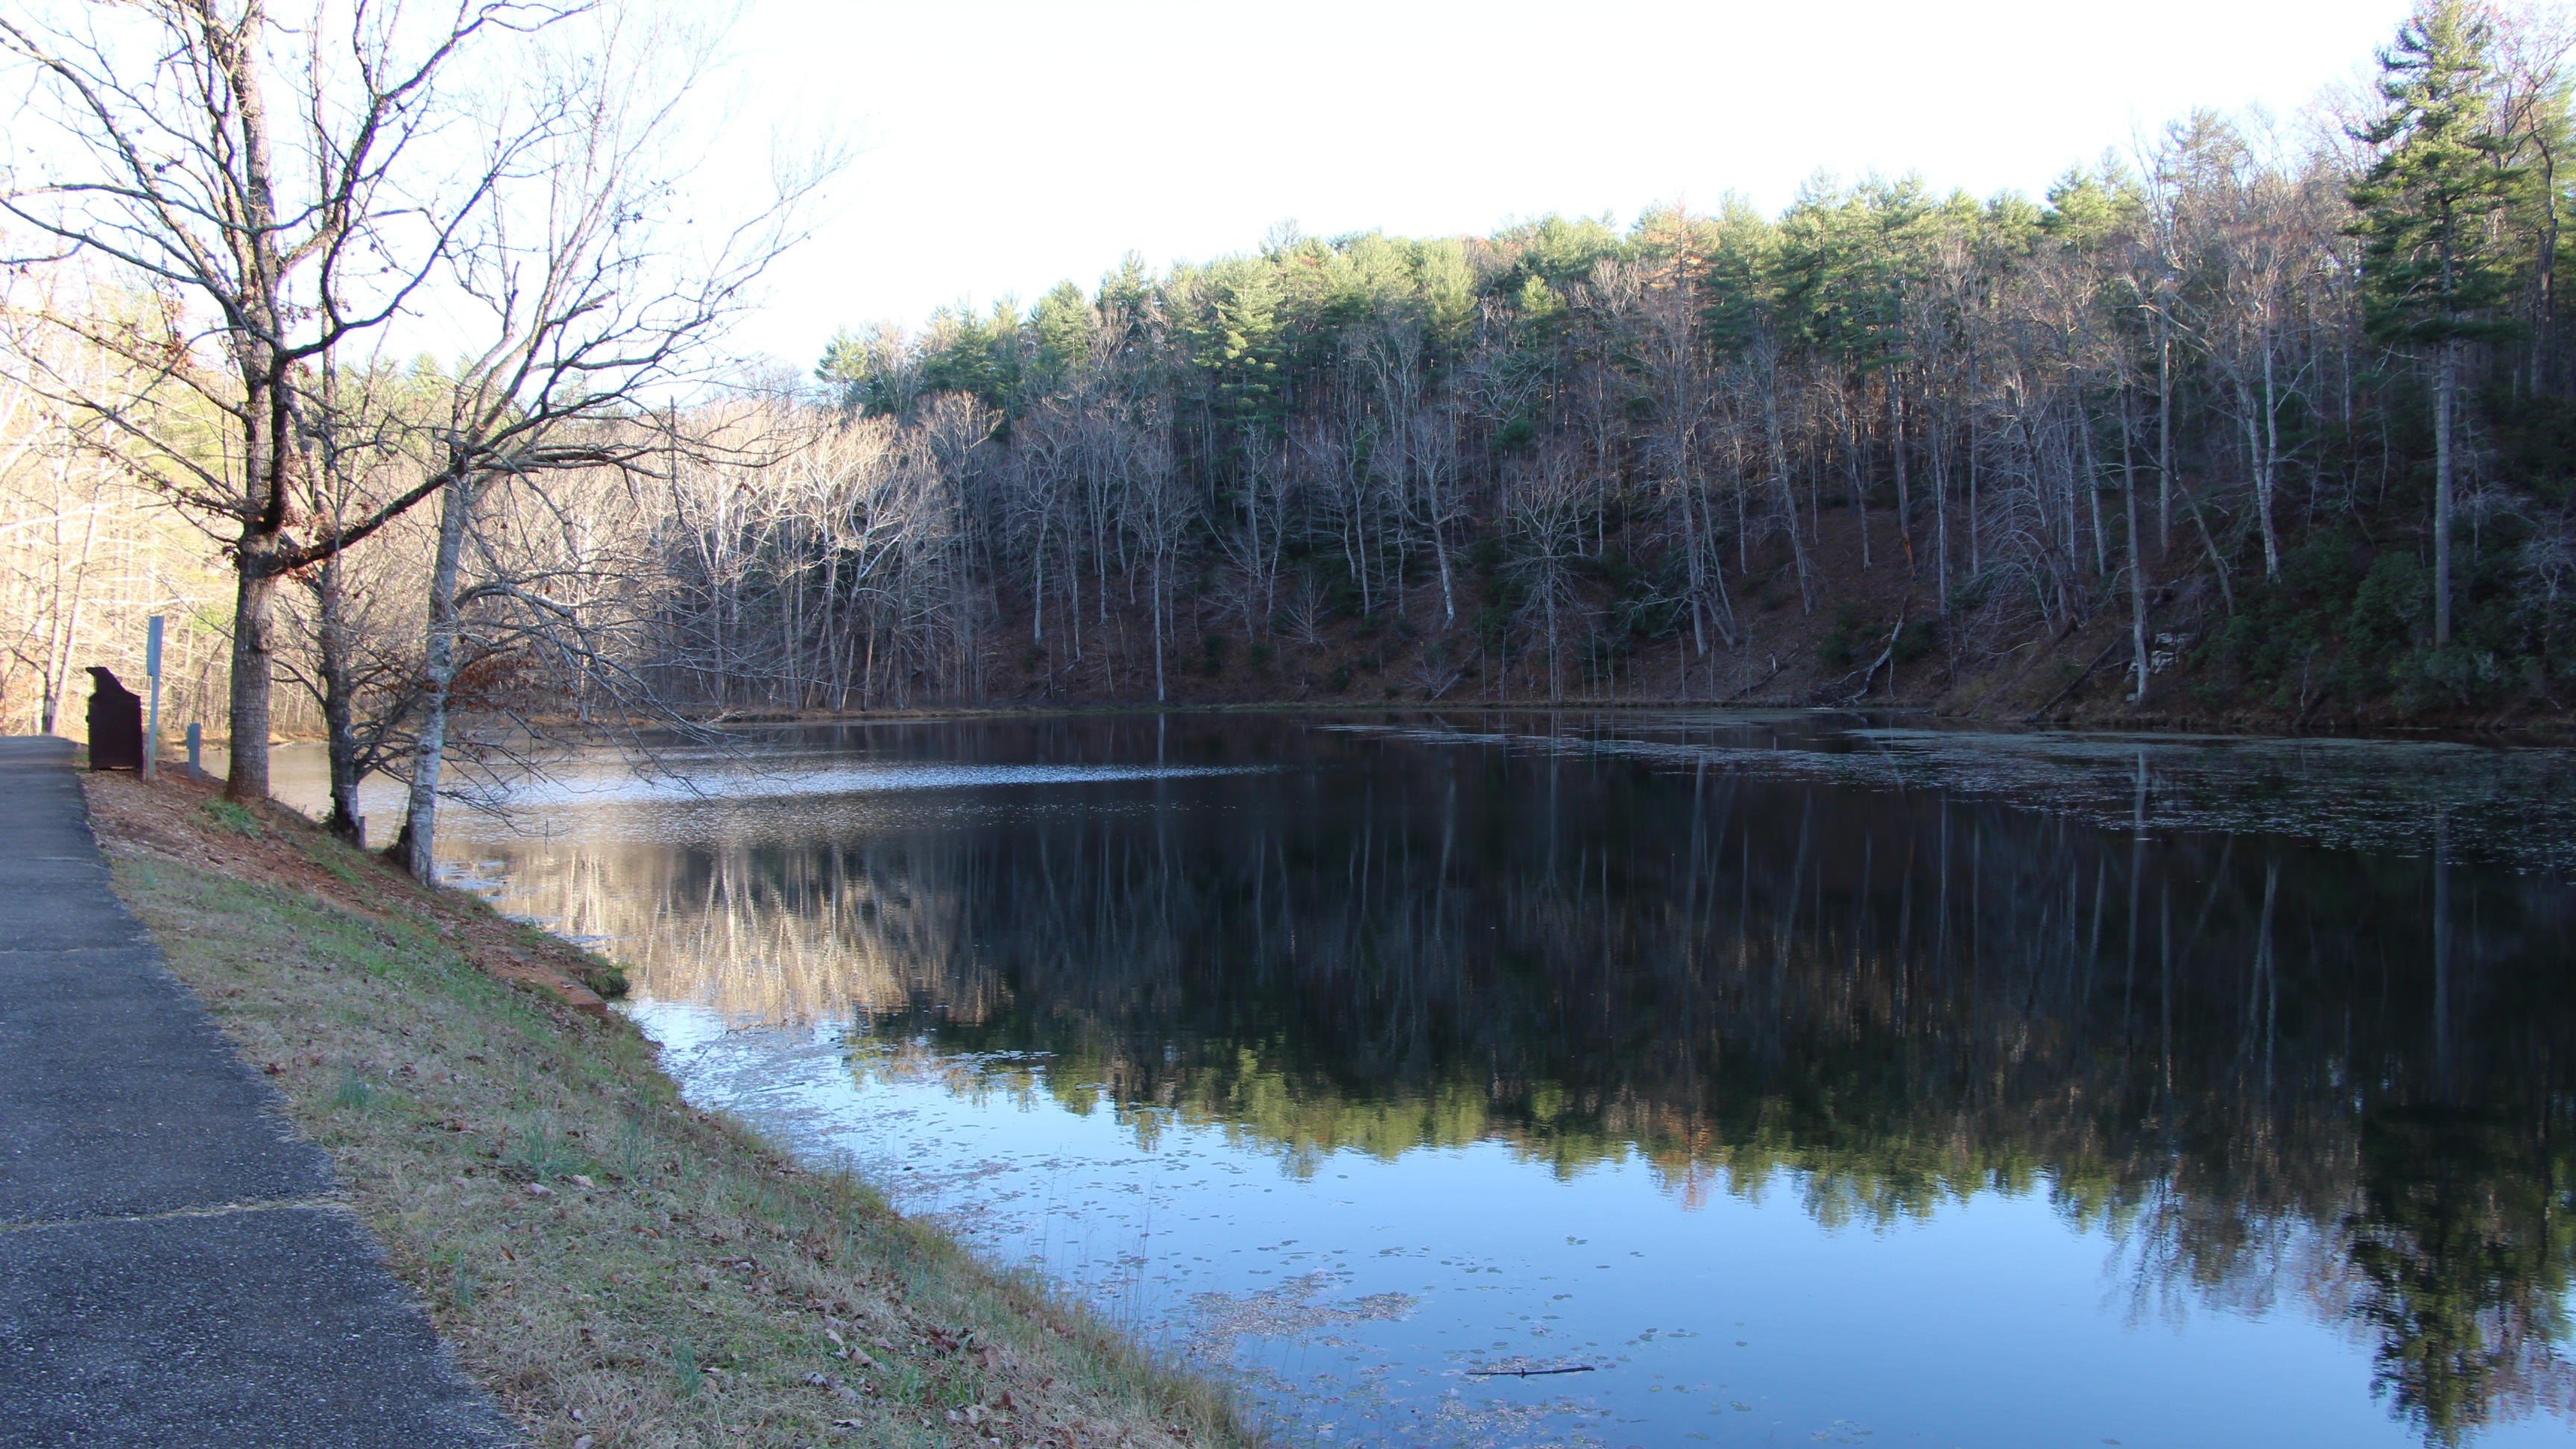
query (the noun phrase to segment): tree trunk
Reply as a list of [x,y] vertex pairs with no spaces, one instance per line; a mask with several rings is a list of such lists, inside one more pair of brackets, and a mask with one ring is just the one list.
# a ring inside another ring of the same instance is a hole
[[1452,573],[1444,536],[1436,521],[1432,535],[1442,597],[1444,629],[1455,624],[1455,606]]
[[2094,419],[2078,394],[2077,417],[2081,447],[2082,481],[2086,507],[2095,546],[2097,580],[2110,577],[2109,552],[2100,501],[2100,478],[2094,436]]
[[422,707],[404,830],[408,849],[407,868],[421,883],[435,884],[435,822],[440,774],[443,764],[459,622],[456,600],[463,536],[471,507],[472,479],[461,473],[450,478],[443,489],[438,541],[431,582]]
[[2176,477],[2173,481],[2181,489],[2184,502],[2202,539],[2228,613],[2232,617],[2236,612],[2228,563],[2216,544],[2214,534],[2196,498]]
[[1937,394],[1928,390],[1938,384],[1927,383],[1926,413],[1933,473],[1937,613],[1946,623],[1950,609],[1951,547],[1948,513],[1951,456],[1956,446],[1955,429],[1946,427],[1942,421]]
[[290,446],[286,381],[277,346],[287,319],[281,303],[284,269],[278,251],[270,137],[257,44],[266,24],[264,6],[251,3],[229,30],[212,22],[211,11],[199,11],[208,52],[232,92],[241,144],[238,163],[243,210],[238,309],[251,325],[230,328],[244,387],[241,403],[245,513],[234,559],[237,578],[228,732],[227,799],[249,803],[268,798],[273,665],[273,604],[278,577],[283,572],[287,515],[286,464]]
[[2435,432],[2437,457],[2434,514],[2435,577],[2434,582],[2434,641],[2437,646],[2449,643],[2452,632],[2452,530],[2454,481],[2452,426],[2456,385],[2458,343],[2445,340],[2437,367]]
[[[2540,185],[2535,190],[2543,205],[2541,233],[2533,254],[2536,266],[2534,282],[2536,324],[2532,330],[2531,385],[2535,395],[2548,396],[2549,370],[2554,351],[2555,314],[2554,261],[2561,226],[2559,214],[2560,195],[2556,183],[2556,147],[2544,141],[2537,147]],[[2535,128],[2535,136],[2547,134]]]
[[1163,552],[1158,544],[1154,557],[1149,604],[1152,627],[1152,644],[1154,659],[1155,698],[1158,704],[1166,700],[1164,624],[1162,611],[1163,589]]
[[2158,420],[2159,428],[2157,460],[2159,475],[2158,524],[2159,554],[2170,552],[2171,508],[2173,485],[2172,450],[2172,394],[2170,370],[2170,340],[2165,335],[2165,320],[2160,310],[2158,314]]
[[360,781],[354,724],[356,664],[342,581],[340,558],[335,554],[320,566],[317,593],[319,670],[322,682],[322,708],[325,722],[330,783],[331,812],[327,824],[333,834],[362,850],[366,845],[363,817],[358,812],[357,794]]
[[1847,393],[1838,387],[1836,394],[1836,409],[1841,428],[1844,462],[1850,507],[1858,522],[1861,550],[1861,567],[1868,571],[1873,565],[1867,510],[1865,463],[1859,451],[1860,430],[1850,408]]
[[1900,544],[1911,576],[1916,564],[1911,528],[1910,485],[1905,428],[1901,369],[1891,364],[1887,371],[1886,382],[1893,475],[1896,494]]
[[1801,592],[1802,613],[1812,614],[1815,606],[1815,594],[1805,544],[1802,538],[1778,411],[1778,382],[1776,368],[1767,356],[1764,360],[1764,418],[1770,467],[1779,488],[1795,572]]
[[1980,369],[1976,353],[1970,352],[1968,386],[1962,409],[1961,436],[1966,465],[1966,516],[1971,583],[1983,574],[1980,509],[1980,463],[1975,408],[1981,387]]
[[281,542],[274,533],[246,532],[237,545],[236,592],[229,687],[228,770],[224,796],[238,802],[264,801],[270,793],[269,747],[273,669],[273,618],[277,576],[272,562]]
[[[2278,477],[2278,442],[2276,369],[2272,339],[2267,325],[2263,340],[2263,432],[2256,478],[2258,489],[2258,513],[2264,549],[2267,581],[2278,582],[2281,577],[2280,552],[2275,518]],[[2249,440],[2253,433],[2249,422]]]
[[2150,668],[2147,640],[2147,589],[2137,496],[2137,479],[2133,453],[2130,399],[2124,386],[2120,400],[2124,508],[2132,611],[2131,627],[2134,667],[2133,705],[2143,705],[2148,693]]

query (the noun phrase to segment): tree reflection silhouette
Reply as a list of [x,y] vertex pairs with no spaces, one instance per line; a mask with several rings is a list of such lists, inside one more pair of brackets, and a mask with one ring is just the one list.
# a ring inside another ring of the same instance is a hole
[[2242,837],[2143,834],[1931,793],[1795,783],[1709,767],[1688,773],[1552,750],[1444,747],[1242,721],[1180,721],[1146,746],[1104,721],[978,726],[937,745],[1000,757],[1289,761],[1299,769],[943,800],[852,802],[788,823],[715,804],[687,843],[505,851],[528,909],[619,940],[642,991],[770,1020],[856,1015],[854,1047],[886,1069],[944,1073],[960,1090],[1044,1093],[1078,1111],[1111,1110],[1146,1142],[1174,1122],[1217,1127],[1308,1172],[1337,1150],[1384,1156],[1492,1139],[1563,1175],[1635,1153],[1684,1200],[1788,1190],[1825,1224],[1898,1222],[1985,1190],[2045,1194],[2063,1215],[2120,1241],[2136,1312],[2195,1303],[2257,1313],[2289,1300],[2374,1340],[2377,1391],[2430,1441],[2453,1444],[2496,1417],[2576,1407],[2564,1356],[2571,1249],[2567,1119],[2576,1018],[2565,954],[2576,893],[2542,876]]
[[2359,1209],[2343,1225],[2362,1282],[2351,1310],[2377,1337],[2373,1386],[2438,1443],[2460,1443],[2481,1424],[2543,1405],[2563,1409],[2576,1399],[2576,1382],[2558,1348],[2567,1335],[2566,1294],[2570,1254],[2561,1148],[2505,1115],[2434,1104],[2385,1108],[2363,1122]]

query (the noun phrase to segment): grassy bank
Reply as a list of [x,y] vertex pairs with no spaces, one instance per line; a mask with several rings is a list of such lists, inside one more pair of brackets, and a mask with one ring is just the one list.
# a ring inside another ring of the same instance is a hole
[[244,811],[187,782],[89,776],[93,814],[121,893],[241,1051],[285,1092],[298,1124],[336,1160],[348,1205],[376,1231],[471,1375],[494,1391],[536,1444],[572,1448],[874,1444],[1203,1446],[1245,1441],[1216,1389],[1168,1370],[1036,1284],[987,1269],[847,1175],[801,1171],[740,1126],[686,1107],[643,1036],[599,1001],[620,988],[612,967],[453,892],[430,892],[285,811]]

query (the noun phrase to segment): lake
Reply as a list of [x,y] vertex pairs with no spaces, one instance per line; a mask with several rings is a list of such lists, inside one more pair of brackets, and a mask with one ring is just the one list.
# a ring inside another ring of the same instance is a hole
[[[1134,1332],[1243,1383],[1284,1438],[1319,1444],[2559,1444],[2576,1412],[2569,1285],[2576,1258],[2575,752],[2466,745],[1976,733],[1841,716],[1458,713],[1072,716],[739,732],[730,750],[675,744],[643,767],[585,756],[516,791],[509,823],[452,812],[441,843],[456,880],[627,965],[631,1011],[696,1103],[740,1114],[818,1165],[847,1161],[1001,1261],[1037,1265]],[[318,794],[312,762],[280,762],[288,793]]]

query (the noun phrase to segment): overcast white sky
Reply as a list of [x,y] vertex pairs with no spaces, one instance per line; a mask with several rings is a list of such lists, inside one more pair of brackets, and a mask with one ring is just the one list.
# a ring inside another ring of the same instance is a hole
[[2328,84],[2353,78],[2406,12],[2405,0],[2148,0],[2145,4],[1947,0],[1902,3],[1369,0],[1164,3],[1116,0],[754,0],[732,39],[754,123],[766,112],[844,125],[863,145],[819,236],[778,270],[771,303],[740,342],[809,366],[835,328],[884,318],[913,324],[942,302],[1035,296],[1062,278],[1090,285],[1131,248],[1155,265],[1248,249],[1282,219],[1320,236],[1376,227],[1410,235],[1484,233],[1513,217],[1612,211],[1623,224],[1657,200],[1707,206],[1731,189],[1776,210],[1813,171],[1919,173],[1937,187],[2038,192],[2058,173],[2198,105],[2296,112]]

